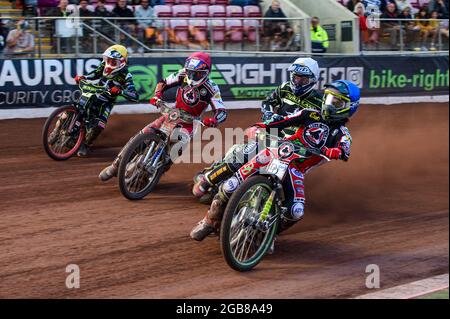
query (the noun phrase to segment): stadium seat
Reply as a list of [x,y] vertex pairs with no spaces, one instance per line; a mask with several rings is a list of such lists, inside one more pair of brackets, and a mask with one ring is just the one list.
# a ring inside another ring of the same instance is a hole
[[177,1],[175,0],[165,0],[165,5],[175,5]]
[[95,12],[95,6],[91,4],[87,6],[87,9],[92,12]]
[[42,8],[43,7],[48,8],[52,7],[56,7],[58,5],[59,1],[57,0],[38,0],[38,7]]
[[259,21],[251,19],[245,19],[243,22],[243,27],[248,41],[251,42],[256,42],[257,33],[259,30],[259,25],[260,27]]
[[212,33],[212,38],[213,42],[217,43],[226,41],[225,40],[225,24],[224,20],[218,19],[212,19],[214,20],[210,20],[210,22]]
[[195,36],[195,40],[200,42],[202,41],[206,41],[208,37],[207,38],[208,32],[207,24],[206,20],[194,19],[196,20],[190,20],[189,23],[191,26],[195,27],[196,31]]
[[174,31],[176,36],[182,41],[188,41],[189,35],[189,25],[188,20],[170,20],[170,26]]
[[192,6],[191,7],[191,16],[194,17],[209,17],[208,6],[204,5],[194,5]]
[[243,32],[242,21],[240,20],[235,20],[229,19],[231,20],[226,20],[225,25],[226,23],[226,30],[229,37],[230,42],[234,42],[235,43],[244,41],[243,40]]
[[420,7],[424,7],[423,6],[427,7],[430,1],[431,0],[418,0],[419,4],[420,2]]
[[192,5],[193,3],[193,1],[191,0],[178,0],[177,3],[179,5]]
[[246,17],[262,17],[262,14],[259,7],[258,6],[254,6],[250,5],[249,6],[245,6],[243,9],[245,18]]
[[214,3],[214,5],[220,5],[227,6],[229,4],[229,0],[212,0]]
[[211,5],[213,4],[213,0],[197,0],[197,5]]
[[154,8],[155,15],[158,17],[172,17],[172,10],[171,6],[165,5],[155,5]]
[[114,8],[114,5],[109,4],[105,4],[106,11],[107,10],[110,12],[112,12]]
[[210,6],[209,7],[209,16],[212,17],[225,17],[226,15],[226,10],[224,6],[220,5],[212,5]]
[[191,15],[191,13],[190,6],[186,5],[174,5],[172,8],[172,12],[174,17],[190,17]]
[[238,6],[228,6],[227,5],[226,10],[227,17],[243,17],[243,11],[242,7]]

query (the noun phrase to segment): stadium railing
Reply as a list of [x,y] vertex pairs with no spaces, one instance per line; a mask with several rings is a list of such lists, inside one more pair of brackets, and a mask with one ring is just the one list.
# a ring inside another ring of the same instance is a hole
[[[69,55],[98,54],[110,45],[120,43],[131,49],[135,53],[141,53],[162,52],[194,50],[266,52],[283,51],[310,52],[311,48],[309,33],[309,18],[285,18],[283,23],[277,22],[281,19],[271,18],[250,17],[216,18],[153,18],[89,17],[68,16],[70,17],[27,17],[30,27],[30,31],[35,37],[35,51],[31,53],[34,57],[43,57],[55,55]],[[10,17],[9,22],[9,30],[13,29],[18,18]],[[143,23],[148,23],[148,27],[140,27]]]
[[[284,18],[285,22],[277,25],[279,18],[240,17],[226,18],[153,18],[146,19],[114,17],[110,18],[70,16],[66,18],[60,17],[27,17],[30,27],[28,32],[34,35],[35,49],[31,52],[20,52],[6,56],[0,53],[0,57],[9,58],[71,56],[79,56],[99,54],[112,44],[120,43],[130,48],[134,55],[155,53],[178,52],[201,50],[216,52],[259,54],[311,54],[310,18]],[[409,53],[429,51],[448,52],[449,47],[448,28],[448,20],[383,19],[375,18],[367,23],[372,30],[365,34],[358,29],[361,42],[359,54],[402,53]],[[418,25],[418,20],[433,25],[435,31],[428,31],[428,36],[424,41],[425,29]],[[6,25],[11,30],[15,28],[18,17],[1,17],[10,22]],[[138,21],[143,22],[148,21],[150,27],[146,29],[137,28]],[[373,32],[377,32],[376,41],[370,41]],[[270,24],[275,27],[268,30]],[[327,54],[343,54],[337,52]]]

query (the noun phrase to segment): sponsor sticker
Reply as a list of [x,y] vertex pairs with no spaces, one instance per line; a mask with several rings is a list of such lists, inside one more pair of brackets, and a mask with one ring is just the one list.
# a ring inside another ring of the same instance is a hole
[[278,155],[282,158],[288,158],[293,155],[294,151],[294,147],[292,143],[288,142],[285,142],[281,144],[278,149]]
[[301,172],[294,168],[291,168],[291,173],[295,176],[299,178],[302,178],[302,180],[304,176],[303,175]]

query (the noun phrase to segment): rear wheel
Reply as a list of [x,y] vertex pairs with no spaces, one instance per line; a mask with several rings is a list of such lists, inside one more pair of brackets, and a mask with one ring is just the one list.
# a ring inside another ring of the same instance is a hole
[[255,176],[248,179],[234,192],[229,201],[225,210],[221,225],[220,235],[221,247],[224,257],[228,265],[233,269],[239,271],[246,271],[250,270],[258,264],[262,259],[271,245],[276,233],[279,221],[276,215],[276,206],[274,203],[266,219],[260,219],[261,213],[272,191],[272,185],[266,177],[260,176]]
[[[161,155],[155,168],[148,168],[146,167],[151,161],[158,149],[160,148],[161,138],[152,132],[147,134],[139,134],[133,138],[133,139],[124,151],[119,167],[118,173],[120,190],[124,197],[131,200],[138,200],[143,198],[151,192],[158,182],[164,172],[164,167],[163,162],[165,159],[165,154]],[[150,154],[146,162],[144,162],[145,157],[150,148],[152,149]],[[162,150],[163,154],[166,151]]]
[[75,123],[79,111],[74,105],[67,105],[59,108],[52,112],[46,121],[43,128],[42,135],[43,145],[46,152],[49,157],[55,160],[66,160],[78,151],[85,137],[85,131],[82,124],[75,128]]

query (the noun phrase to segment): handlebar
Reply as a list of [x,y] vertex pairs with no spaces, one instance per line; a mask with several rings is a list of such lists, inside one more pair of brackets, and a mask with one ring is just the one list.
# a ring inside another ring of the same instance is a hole
[[[327,161],[331,161],[332,160],[325,155],[320,152],[320,150],[315,149],[306,147],[302,145],[300,145],[293,143],[294,147],[297,151],[301,149],[303,149],[313,155],[319,156],[327,160]],[[276,135],[270,134],[265,131],[258,130],[257,133],[256,139],[259,139],[260,135],[263,135],[260,137],[264,138],[268,138],[271,141],[277,142],[277,143],[284,140]]]
[[99,85],[93,84],[87,80],[85,79],[81,79],[79,82],[79,87],[83,92],[83,90],[88,91],[92,93],[98,93],[100,94],[105,93],[112,97],[111,93],[110,92],[107,87],[107,85],[108,81],[105,85]]
[[[160,113],[163,114],[168,115],[168,119],[170,122],[170,120],[174,121],[178,120],[182,122],[190,124],[196,122],[200,122],[202,126],[203,124],[199,117],[194,116],[183,110],[175,107],[170,106],[168,103],[162,100],[159,100],[157,104],[159,105],[153,105],[158,108],[159,108]],[[169,118],[173,115],[171,114],[175,114],[173,119]]]

